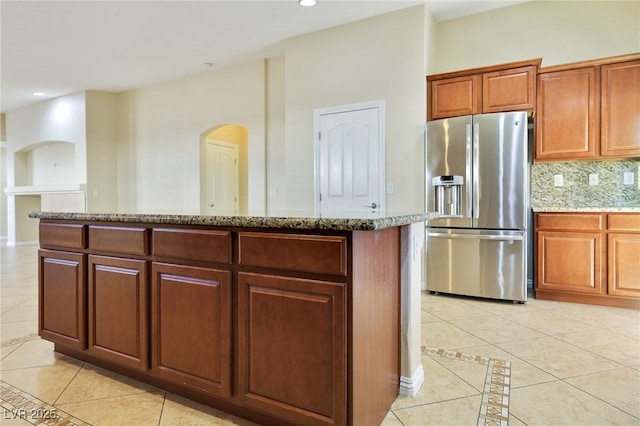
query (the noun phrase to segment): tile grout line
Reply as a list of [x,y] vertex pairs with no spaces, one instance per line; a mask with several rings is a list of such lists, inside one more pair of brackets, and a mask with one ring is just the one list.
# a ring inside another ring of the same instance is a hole
[[487,366],[487,370],[477,424],[479,426],[508,426],[509,418],[509,409],[511,378],[511,365],[510,361],[495,359],[485,356],[465,354],[461,352],[423,346],[422,351],[425,355],[435,356],[483,365]]

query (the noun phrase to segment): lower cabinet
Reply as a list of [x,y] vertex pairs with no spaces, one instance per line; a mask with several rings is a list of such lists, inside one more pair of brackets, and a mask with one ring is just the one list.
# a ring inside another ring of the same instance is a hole
[[602,245],[602,239],[599,231],[587,233],[538,231],[538,259],[539,269],[537,285],[539,289],[597,294],[602,293],[602,261],[601,257]]
[[561,300],[623,307],[640,308],[640,215],[625,213],[584,213],[537,213],[536,218],[537,267],[536,286],[536,296],[543,299]]
[[90,354],[137,369],[148,370],[148,296],[147,261],[92,255],[88,255],[88,350]]
[[161,263],[153,263],[151,281],[151,369],[153,374],[176,383],[184,385],[222,397],[231,397],[231,373],[232,369],[231,346],[232,325],[231,314],[231,272],[221,270]]
[[61,343],[73,348],[81,350],[86,349],[86,255],[82,254],[40,249],[39,254],[39,335],[44,338],[57,343]]
[[374,231],[312,233],[280,232],[260,232],[252,228],[229,229],[152,227],[145,224],[85,224],[74,226],[54,221],[41,225],[39,260],[39,335],[54,342],[56,351],[91,362],[262,424],[293,425],[359,425],[380,424],[398,394],[399,376],[400,230],[396,228]]
[[254,273],[240,273],[238,279],[238,362],[239,370],[238,393],[242,404],[277,416],[295,424],[316,425],[346,424],[347,385],[346,380],[347,359],[346,354],[346,303],[345,284]]

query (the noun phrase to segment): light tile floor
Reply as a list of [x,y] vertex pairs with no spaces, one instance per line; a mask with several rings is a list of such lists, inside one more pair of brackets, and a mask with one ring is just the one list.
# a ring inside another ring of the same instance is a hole
[[[383,422],[384,426],[403,425],[640,425],[640,311],[530,299],[526,305],[422,293],[422,321],[423,365],[427,381],[415,398],[399,397]],[[47,414],[47,408],[61,418],[79,425],[246,425],[250,423],[161,390],[53,352],[53,345],[37,337],[37,246],[6,247],[3,243],[1,253],[0,317],[0,424],[15,425],[40,424],[42,419],[20,418],[23,413]]]

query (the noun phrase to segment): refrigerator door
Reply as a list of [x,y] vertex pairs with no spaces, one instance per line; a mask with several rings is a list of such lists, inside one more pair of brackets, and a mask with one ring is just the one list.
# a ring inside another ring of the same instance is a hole
[[454,216],[442,215],[439,219],[429,220],[429,226],[448,227],[472,227],[472,214],[471,210],[472,198],[472,116],[464,116],[439,120],[431,121],[426,124],[425,158],[426,180],[425,184],[426,192],[426,211],[437,211],[436,190],[445,188],[434,185],[434,178],[441,176],[462,181],[459,188],[460,204],[456,210],[460,213]]
[[474,177],[473,186],[473,227],[484,229],[516,229],[523,230],[527,229],[528,195],[528,159],[527,118],[526,111],[477,115],[473,117],[474,136],[473,143],[474,158],[473,173]]
[[525,302],[527,298],[525,261],[526,253],[525,231],[491,231],[456,229],[443,229],[427,228],[427,290],[454,294]]

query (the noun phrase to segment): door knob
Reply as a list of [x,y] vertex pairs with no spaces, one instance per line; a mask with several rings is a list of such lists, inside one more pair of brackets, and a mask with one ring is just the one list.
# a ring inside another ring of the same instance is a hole
[[377,204],[374,202],[370,205],[364,206],[366,207],[374,209],[377,208]]
[[215,205],[213,203],[209,203],[209,207],[214,207]]

